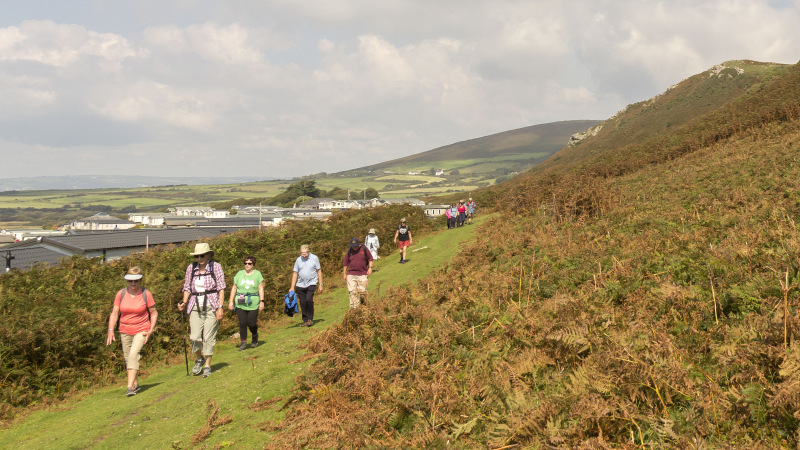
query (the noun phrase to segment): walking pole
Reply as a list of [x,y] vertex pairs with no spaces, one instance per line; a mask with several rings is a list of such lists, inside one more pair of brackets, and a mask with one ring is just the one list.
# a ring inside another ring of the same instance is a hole
[[187,344],[187,340],[185,322],[183,311],[182,312],[179,308],[179,313],[181,317],[182,327],[182,328],[184,332],[184,350],[186,369],[186,376],[190,376],[188,364],[188,355],[186,346]]

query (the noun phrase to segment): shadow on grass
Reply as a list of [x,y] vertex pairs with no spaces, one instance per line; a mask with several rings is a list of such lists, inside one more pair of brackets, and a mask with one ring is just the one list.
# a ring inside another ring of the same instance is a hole
[[145,392],[151,388],[157,387],[158,386],[163,383],[149,383],[147,384],[140,384],[139,386],[140,388],[139,393],[141,393]]

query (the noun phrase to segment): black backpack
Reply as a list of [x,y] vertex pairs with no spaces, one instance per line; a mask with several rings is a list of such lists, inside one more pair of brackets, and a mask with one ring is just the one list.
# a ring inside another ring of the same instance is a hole
[[[208,265],[209,274],[214,282],[215,289],[205,291],[203,295],[207,295],[211,293],[217,293],[219,289],[216,289],[217,283],[216,277],[213,268],[214,261],[209,260]],[[192,264],[191,276],[190,281],[190,289],[194,289],[194,285],[195,271],[198,267],[198,262],[194,261]],[[190,291],[190,294],[195,296],[198,294],[196,292]],[[223,298],[219,300],[222,302]],[[199,307],[196,302],[195,305]],[[202,275],[197,275],[198,277]],[[207,309],[207,303],[206,306]]]

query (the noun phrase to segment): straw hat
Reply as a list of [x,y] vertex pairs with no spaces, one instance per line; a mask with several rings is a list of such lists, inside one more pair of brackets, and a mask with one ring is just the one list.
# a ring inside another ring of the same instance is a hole
[[210,248],[209,244],[207,243],[200,243],[196,244],[194,252],[190,253],[190,255],[194,256],[203,255],[209,253],[214,254],[214,253]]
[[369,234],[375,234],[375,230],[376,229],[373,228],[369,229],[368,235]]

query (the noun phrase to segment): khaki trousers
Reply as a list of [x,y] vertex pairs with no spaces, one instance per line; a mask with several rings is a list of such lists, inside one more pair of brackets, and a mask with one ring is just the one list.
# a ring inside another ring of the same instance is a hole
[[201,349],[204,356],[209,356],[213,355],[213,350],[215,345],[217,332],[218,328],[218,324],[215,311],[209,309],[206,311],[200,311],[196,308],[189,313],[190,321],[190,339],[192,343],[192,352],[195,353]]
[[141,332],[134,335],[131,335],[120,333],[120,338],[122,346],[124,358],[126,362],[126,368],[129,370],[139,370],[139,362],[141,358],[140,352],[145,342],[145,336],[146,332]]
[[368,281],[368,275],[347,275],[346,280],[349,293],[350,308],[355,309],[359,307],[361,303],[361,295],[366,296]]

